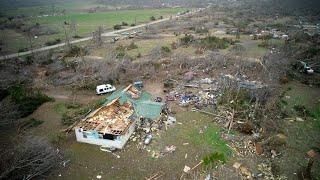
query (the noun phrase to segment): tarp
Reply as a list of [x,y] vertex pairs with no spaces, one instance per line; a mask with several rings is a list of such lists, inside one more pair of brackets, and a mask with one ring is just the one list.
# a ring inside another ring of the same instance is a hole
[[152,100],[152,96],[148,92],[142,91],[142,92],[139,99],[134,99],[130,97],[131,96],[126,93],[128,92],[122,91],[125,89],[119,89],[113,93],[108,97],[107,98],[105,104],[109,103],[113,100],[117,98],[120,98],[120,104],[122,104],[126,102],[131,102],[134,108],[135,115],[138,117],[142,117],[147,118],[154,120],[158,118],[159,117],[161,112],[164,105],[164,103],[155,102]]

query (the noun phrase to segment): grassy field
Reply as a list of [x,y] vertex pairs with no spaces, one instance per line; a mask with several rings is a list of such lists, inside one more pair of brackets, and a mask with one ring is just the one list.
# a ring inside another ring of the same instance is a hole
[[[57,34],[39,36],[33,40],[34,46],[38,47],[43,46],[46,42],[51,41],[58,38],[59,39],[64,40],[64,22],[72,22],[76,23],[77,31],[77,35],[84,37],[88,36],[100,26],[102,26],[105,31],[112,31],[115,24],[121,24],[123,21],[129,24],[136,23],[138,24],[150,21],[150,17],[153,16],[159,18],[160,16],[165,17],[172,15],[185,10],[184,8],[172,8],[150,9],[125,10],[109,11],[93,13],[82,12],[74,9],[81,9],[81,7],[89,7],[84,4],[77,7],[70,7],[70,12],[65,15],[56,16],[40,17],[29,17],[25,19],[25,24],[30,25],[34,25],[37,23],[42,27],[54,30],[58,32]],[[4,43],[6,46],[3,52],[10,53],[16,52],[20,49],[29,47],[27,39],[22,33],[12,30],[8,30],[9,38],[3,38]],[[28,11],[33,11],[34,7],[29,7],[27,8],[23,8],[10,13],[22,14]],[[69,27],[66,26],[67,31],[72,37],[76,33],[72,33]],[[1,34],[2,33],[7,33],[2,30]],[[16,39],[13,41],[10,39]],[[67,7],[72,5],[68,5]]]
[[[319,150],[320,136],[319,137],[320,125],[320,99],[319,88],[312,87],[296,82],[291,82],[286,86],[287,90],[283,99],[286,103],[283,104],[285,110],[289,117],[295,119],[296,117],[300,117],[304,120],[303,122],[286,120],[283,125],[283,130],[288,138],[287,145],[287,151],[283,152],[283,156],[284,160],[277,162],[283,167],[280,171],[280,174],[284,172],[289,175],[289,179],[293,179],[295,175],[302,167],[306,167],[308,162],[308,157],[307,159],[305,153],[311,149]],[[319,179],[320,175],[320,171],[317,171],[320,167],[319,161],[315,161],[312,171],[313,175]],[[304,118],[304,114],[294,109],[298,106],[304,106],[308,113]],[[287,164],[291,164],[291,166],[287,166]]]
[[24,6],[24,4],[19,4],[15,6],[14,5],[10,5],[10,7],[0,7],[1,11],[6,15],[19,15],[36,16],[44,13],[49,14],[54,11],[55,12],[65,10],[68,12],[76,12],[83,11],[90,8],[97,7],[107,7],[107,6],[100,4],[93,0],[79,0],[70,2],[66,1],[58,2],[56,3],[51,1],[39,3],[37,3],[33,5],[28,6]]

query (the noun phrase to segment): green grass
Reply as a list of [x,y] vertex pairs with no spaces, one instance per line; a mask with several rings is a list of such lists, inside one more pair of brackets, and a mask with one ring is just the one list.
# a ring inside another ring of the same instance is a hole
[[49,97],[42,93],[38,90],[30,89],[20,86],[11,86],[9,90],[10,99],[12,100],[17,107],[21,115],[21,117],[25,117],[31,114],[40,106],[44,103],[51,101],[54,101],[54,99]]
[[5,52],[16,52],[20,49],[27,47],[28,47],[28,45],[27,38],[22,35],[24,34],[22,34],[10,29],[6,29],[4,30],[0,30],[1,37],[4,42],[4,47],[2,51]]
[[[37,39],[33,39],[34,45],[38,47],[39,46],[43,45],[47,42],[56,39],[60,39],[64,42],[64,30],[63,26],[65,21],[70,23],[71,22],[75,22],[77,25],[77,35],[84,37],[91,35],[92,32],[98,29],[99,26],[103,26],[101,27],[110,32],[115,24],[120,24],[123,22],[130,24],[137,22],[138,24],[150,21],[150,17],[154,15],[157,19],[161,16],[165,17],[185,10],[185,8],[162,8],[160,9],[148,9],[126,10],[109,11],[103,12],[92,13],[72,11],[62,16],[36,17],[26,18],[25,23],[32,25],[38,23],[42,26],[58,30],[59,32],[58,34],[48,35],[39,36]],[[8,33],[10,38],[5,38],[5,43],[7,47],[6,51],[11,53],[16,52],[20,49],[30,47],[28,44],[27,38],[23,36],[23,35],[12,30],[7,30],[11,32]],[[33,11],[34,7],[30,7],[28,11]],[[14,12],[17,13],[24,13],[24,11],[19,12]],[[73,36],[74,34],[70,32],[70,36]]]
[[137,41],[135,43],[138,47],[138,48],[127,51],[127,54],[131,57],[137,57],[139,53],[143,56],[146,55],[150,54],[151,50],[157,46],[166,46],[170,47],[170,44],[176,40],[176,37],[168,37],[166,38],[156,39],[152,39]]
[[83,35],[97,29],[98,26],[102,26],[106,28],[110,28],[116,24],[120,24],[124,21],[130,24],[135,22],[135,20],[139,23],[149,21],[151,16],[159,17],[160,15],[165,16],[179,12],[183,11],[183,8],[165,8],[161,9],[125,10],[104,12],[90,13],[83,13],[75,12],[68,14],[64,16],[54,16],[38,18],[33,19],[30,21],[34,23],[38,22],[40,25],[44,25],[56,27],[61,27],[65,21],[69,22],[74,20],[78,25],[79,31],[78,29],[80,35]]
[[216,152],[230,154],[231,151],[230,150],[225,141],[221,139],[220,134],[220,128],[212,124],[210,124],[206,127],[208,128],[203,129],[203,133],[199,133],[199,130],[197,129],[192,129],[187,135],[189,141],[199,146],[206,146],[210,148],[213,152]]
[[102,105],[104,103],[105,99],[106,98],[103,98],[95,102],[84,105],[83,105],[76,103],[67,102],[59,103],[55,104],[54,109],[54,111],[60,115],[61,116],[61,120],[63,125],[70,125],[74,123],[77,120],[84,117],[90,110],[92,111],[96,109]]
[[265,55],[266,54],[268,50],[266,48],[258,46],[261,42],[261,40],[252,40],[250,36],[245,35],[241,35],[241,40],[240,38],[241,43],[240,44],[246,49],[245,54],[245,55],[249,57],[253,57],[258,58]]
[[[320,138],[319,134],[320,128],[320,105],[319,98],[320,100],[319,88],[311,87],[300,83],[294,82],[290,82],[287,86],[289,87],[286,92],[282,99],[286,101],[286,103],[282,105],[284,111],[292,118],[299,117],[303,118],[305,120],[302,122],[291,122],[285,120],[282,124],[282,128],[286,136],[288,137],[286,145],[287,146],[286,150],[283,154],[282,160],[275,163],[279,163],[281,168],[279,172],[288,175],[288,179],[292,179],[296,177],[292,174],[297,171],[302,167],[306,167],[308,159],[305,156],[306,152],[312,149],[319,148]],[[320,162],[315,161],[314,165],[312,169],[312,174],[316,177],[320,177],[320,172],[315,170],[320,169]],[[297,110],[297,106],[305,107],[308,112],[310,112],[306,117],[302,117],[301,114]],[[287,164],[291,164],[291,166],[287,166]]]
[[75,12],[93,7],[97,7],[97,6],[101,7],[105,7],[104,5],[96,3],[95,1],[89,1],[91,0],[86,1],[78,0],[80,1],[70,2],[48,3],[43,4],[45,5],[38,5],[26,7],[20,6],[22,7],[17,7],[8,9],[0,8],[3,13],[7,15],[17,15],[22,14],[30,16],[36,16],[42,14],[40,13],[50,14],[53,10],[61,12],[64,8],[67,12]]

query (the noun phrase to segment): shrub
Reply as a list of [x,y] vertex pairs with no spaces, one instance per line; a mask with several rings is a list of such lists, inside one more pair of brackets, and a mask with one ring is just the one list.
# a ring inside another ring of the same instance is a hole
[[177,49],[177,43],[176,42],[172,42],[171,45],[171,49]]
[[126,22],[122,22],[122,26],[128,26],[128,23]]
[[151,16],[150,19],[151,21],[155,21],[157,19],[153,16]]
[[113,26],[114,30],[118,30],[122,29],[122,26],[118,24],[117,24]]
[[312,116],[312,114],[305,106],[301,105],[294,105],[293,108],[299,115],[300,116],[306,117],[307,116]]
[[168,54],[169,52],[170,54],[171,50],[168,46],[162,46],[161,48],[161,52],[164,53]]
[[194,37],[193,36],[189,34],[185,34],[185,36],[181,38],[180,39],[180,44],[183,45],[188,45],[194,41]]
[[226,158],[224,154],[222,153],[216,152],[212,152],[214,153],[211,153],[207,155],[203,158],[203,162],[205,166],[212,168],[219,164],[220,163],[224,164],[225,162],[226,164]]
[[320,55],[320,48],[315,46],[310,46],[312,47],[308,47],[308,48],[305,52],[306,56],[308,57],[312,57]]
[[20,52],[24,52],[29,50],[29,48],[19,48],[18,50],[19,54]]
[[130,45],[127,46],[127,50],[137,49],[139,47],[133,42],[131,42]]
[[132,27],[137,25],[133,23],[130,25]]
[[56,39],[46,42],[45,45],[48,46],[55,45],[61,42],[61,39],[57,38]]
[[208,37],[201,39],[199,43],[200,45],[200,46],[211,49],[226,49],[232,42],[233,41],[225,38],[223,38],[221,39],[217,37],[213,36],[208,36]]
[[21,117],[25,117],[31,114],[32,113],[40,106],[44,103],[50,101],[54,100],[37,90],[33,91],[34,90],[27,89],[21,86],[14,86],[10,88],[9,89],[9,95],[12,101],[17,105],[18,109],[21,113]]
[[125,47],[121,45],[119,45],[116,49],[116,58],[122,58],[126,55],[125,51]]
[[36,118],[33,118],[29,119],[23,122],[19,125],[19,132],[26,130],[30,128],[36,127],[42,124],[44,121],[35,119]]
[[83,56],[87,54],[88,53],[86,49],[85,48],[73,45],[74,46],[71,46],[69,50],[66,52],[65,56],[68,57]]
[[73,35],[75,36],[71,36],[76,39],[81,38],[83,37],[78,35],[77,35]]
[[195,32],[201,34],[207,33],[210,31],[206,28],[202,27],[200,28],[195,28]]

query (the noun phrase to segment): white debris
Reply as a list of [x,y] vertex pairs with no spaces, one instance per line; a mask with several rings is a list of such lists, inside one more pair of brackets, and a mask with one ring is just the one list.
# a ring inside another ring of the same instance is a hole
[[186,173],[187,173],[192,169],[190,167],[185,165],[184,169],[182,170]]

